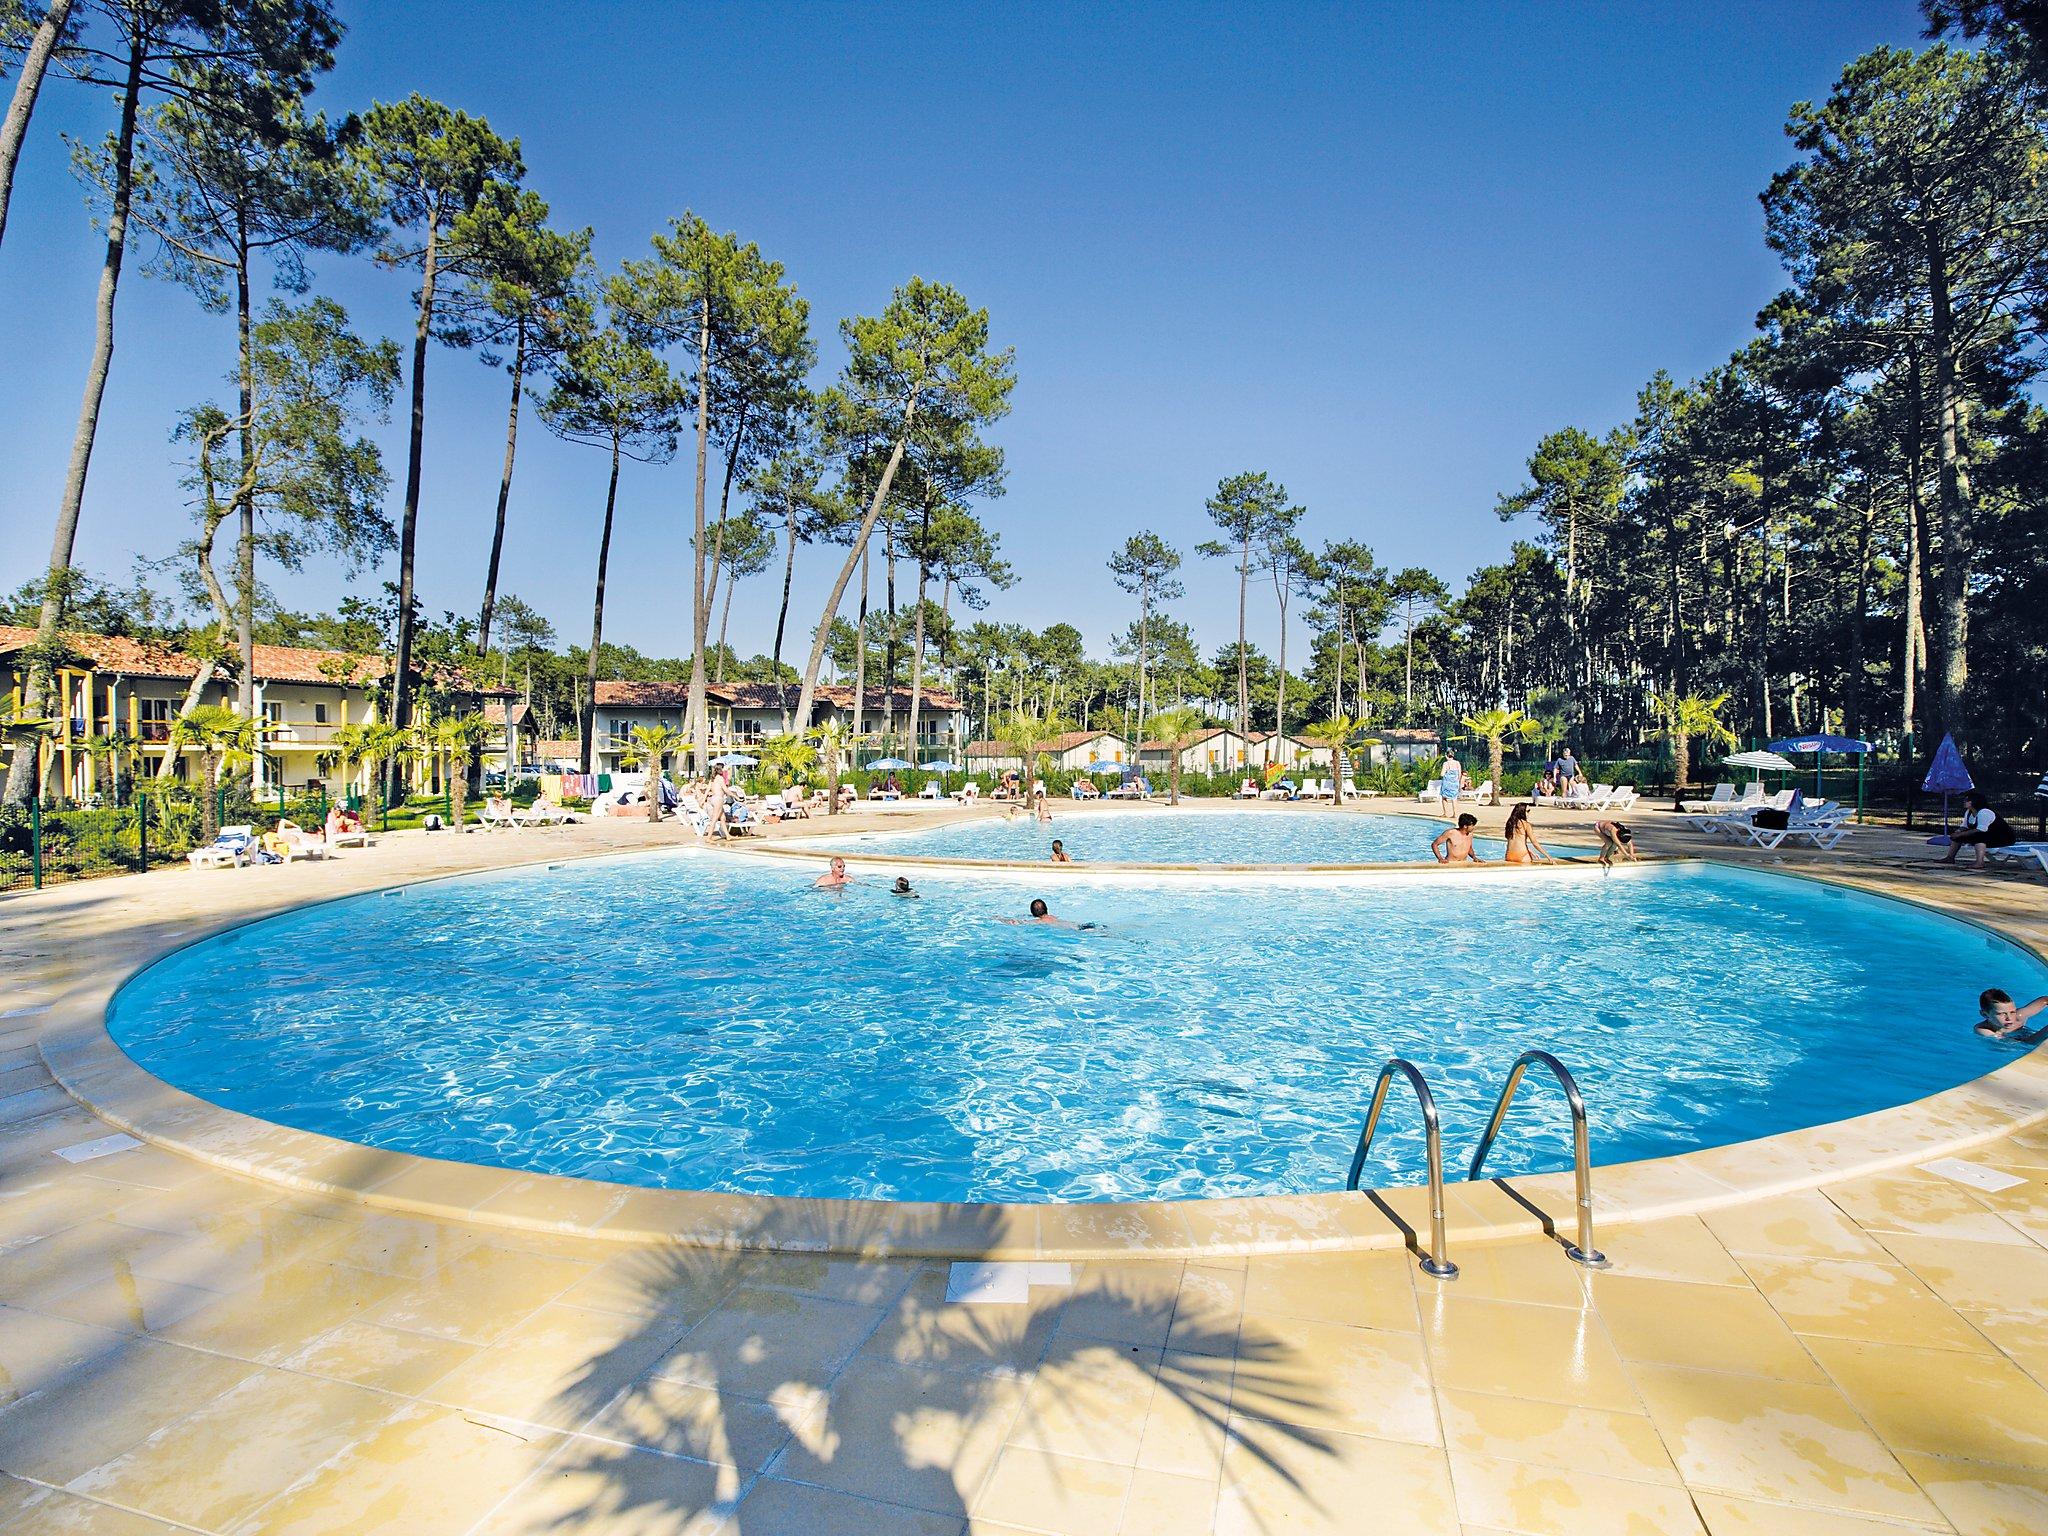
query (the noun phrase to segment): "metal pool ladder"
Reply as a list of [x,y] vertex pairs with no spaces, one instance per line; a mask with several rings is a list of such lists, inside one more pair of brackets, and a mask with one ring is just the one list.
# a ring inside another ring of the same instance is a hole
[[[1567,1257],[1588,1268],[1607,1268],[1609,1262],[1594,1245],[1589,1146],[1586,1109],[1577,1084],[1568,1069],[1553,1054],[1539,1049],[1523,1052],[1515,1062],[1471,1162],[1467,1179],[1477,1181],[1528,1066],[1540,1063],[1554,1075],[1564,1090],[1572,1121],[1577,1210],[1577,1242],[1564,1244]],[[1436,1168],[1434,1113],[1428,1115],[1431,1125],[1432,1197],[1440,1204],[1440,1171]],[[1354,1162],[1353,1179],[1355,1188],[1358,1164]],[[1381,1092],[1386,1083],[1382,1073]]]
[[[1397,1071],[1405,1076],[1416,1092],[1425,1127],[1431,1228],[1430,1252],[1418,1262],[1423,1272],[1441,1280],[1455,1278],[1459,1271],[1447,1256],[1444,1186],[1439,1117],[1432,1094],[1422,1073],[1406,1059],[1392,1058],[1381,1068],[1347,1180],[1347,1190],[1356,1191],[1383,1109],[1390,1084]],[[1583,1224],[1589,1219],[1582,1213],[1582,1231],[1591,1232]],[[1496,1129],[1501,1111],[1496,1112]]]

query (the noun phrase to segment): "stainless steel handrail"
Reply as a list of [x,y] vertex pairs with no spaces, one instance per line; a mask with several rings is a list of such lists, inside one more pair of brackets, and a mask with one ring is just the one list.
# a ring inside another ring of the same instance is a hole
[[1468,1180],[1477,1180],[1528,1066],[1535,1062],[1549,1069],[1564,1089],[1572,1120],[1577,1209],[1577,1243],[1564,1245],[1567,1256],[1585,1267],[1604,1268],[1609,1263],[1594,1245],[1588,1127],[1585,1105],[1574,1078],[1560,1060],[1546,1050],[1528,1050],[1517,1058],[1470,1164]]
[[1419,1262],[1422,1272],[1443,1280],[1457,1277],[1459,1267],[1447,1258],[1444,1186],[1439,1118],[1434,1099],[1423,1075],[1414,1065],[1402,1058],[1391,1058],[1381,1069],[1347,1179],[1347,1190],[1356,1191],[1393,1076],[1397,1071],[1405,1075],[1416,1093],[1425,1124],[1429,1200],[1431,1212],[1431,1249]]

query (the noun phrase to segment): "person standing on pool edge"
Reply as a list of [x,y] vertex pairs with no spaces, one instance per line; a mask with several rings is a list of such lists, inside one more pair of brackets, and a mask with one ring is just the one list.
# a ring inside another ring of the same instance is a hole
[[1455,815],[1463,784],[1463,772],[1461,764],[1454,754],[1447,754],[1441,767],[1439,780],[1440,794],[1448,814]]

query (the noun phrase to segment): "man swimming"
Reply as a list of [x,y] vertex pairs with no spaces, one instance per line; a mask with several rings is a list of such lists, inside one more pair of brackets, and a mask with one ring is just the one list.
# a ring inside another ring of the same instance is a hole
[[814,888],[825,889],[840,889],[851,883],[844,858],[834,856],[830,861],[827,871],[818,877],[814,883]]
[[1052,927],[1078,931],[1097,932],[1103,931],[1100,925],[1093,922],[1075,923],[1051,914],[1047,902],[1042,899],[1033,899],[1029,904],[1027,917],[1018,918],[1004,918],[999,921],[1014,925],[1032,925]]
[[1071,857],[1064,848],[1062,839],[1054,839],[1051,844],[1051,861],[1063,863],[1072,862]]
[[1980,1019],[1974,1029],[1977,1034],[1995,1039],[2012,1039],[2024,1044],[2032,1044],[2048,1036],[2048,1025],[2032,1031],[2023,1030],[2026,1021],[2048,1009],[2048,996],[2039,997],[2025,1004],[2016,1004],[2009,994],[2002,989],[1992,988],[1980,994]]
[[1462,813],[1457,818],[1456,825],[1441,832],[1430,846],[1439,863],[1466,862],[1482,862],[1474,846],[1473,828],[1477,826],[1477,817],[1469,813]]

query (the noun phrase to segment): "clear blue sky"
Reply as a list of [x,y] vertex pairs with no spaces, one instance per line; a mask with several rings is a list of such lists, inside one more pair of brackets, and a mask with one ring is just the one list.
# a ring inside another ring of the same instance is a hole
[[[1914,4],[995,7],[870,5],[460,4],[453,0],[343,0],[350,35],[315,101],[335,113],[420,90],[521,138],[530,178],[564,224],[594,226],[604,267],[644,253],[649,234],[688,207],[782,260],[809,300],[831,371],[839,316],[874,312],[909,273],[948,281],[990,311],[995,338],[1018,354],[1014,412],[994,433],[1010,456],[1010,493],[988,510],[1022,579],[991,616],[1034,625],[1075,621],[1098,653],[1129,616],[1102,563],[1128,533],[1151,526],[1189,554],[1187,617],[1208,649],[1234,633],[1234,583],[1191,549],[1208,532],[1201,502],[1223,474],[1268,469],[1307,507],[1310,539],[1364,538],[1388,565],[1426,564],[1456,585],[1514,537],[1491,510],[1544,431],[1620,422],[1653,369],[1694,376],[1738,347],[1783,278],[1762,240],[1757,194],[1790,156],[1781,128],[1792,101],[1824,95],[1843,64],[1872,45],[1920,45]],[[99,136],[112,122],[109,100],[57,81],[36,117],[0,258],[0,582],[10,588],[42,568],[83,376],[100,251],[57,134]],[[121,294],[117,354],[84,514],[80,562],[100,573],[171,553],[187,522],[169,427],[230,365],[232,328],[133,261]],[[425,605],[475,612],[503,442],[501,378],[465,353],[433,352],[420,550]],[[605,464],[599,452],[550,440],[530,416],[524,424],[503,587],[540,606],[567,639],[585,639]],[[682,464],[626,471],[605,633],[656,654],[686,651],[688,475]],[[372,334],[408,335],[409,281],[360,261],[325,259],[315,277]],[[768,647],[775,583],[743,586],[732,637],[744,653]],[[823,551],[800,564],[793,630],[805,634],[828,581]],[[341,579],[326,567],[276,583],[294,606],[331,605]],[[396,496],[405,466],[401,416],[381,431]]]

